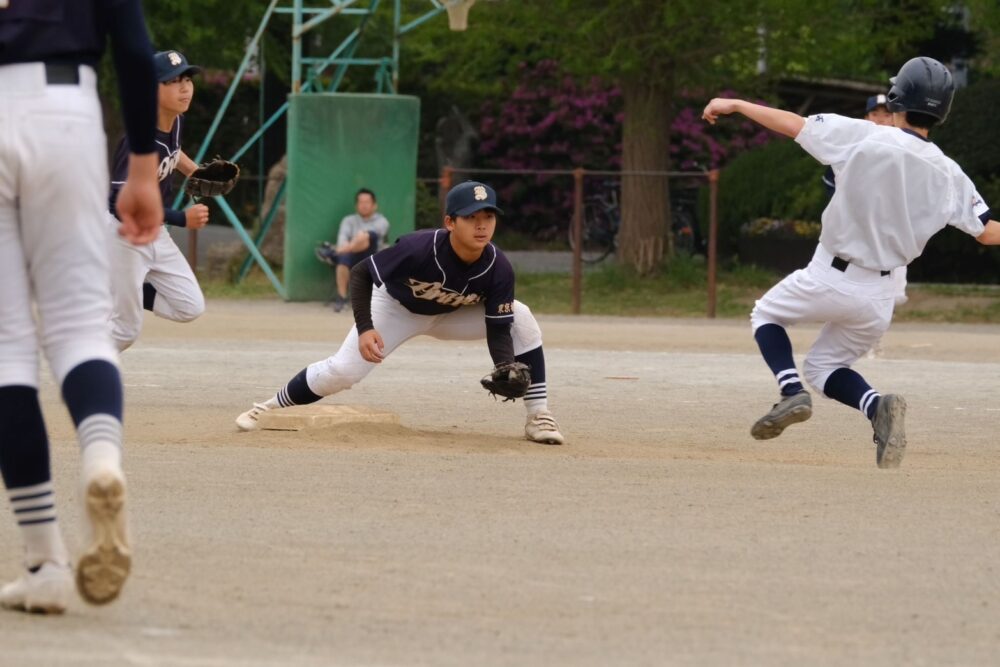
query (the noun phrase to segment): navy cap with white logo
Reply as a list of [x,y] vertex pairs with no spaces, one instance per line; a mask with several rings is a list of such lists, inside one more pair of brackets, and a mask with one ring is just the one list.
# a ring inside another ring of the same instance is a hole
[[466,181],[452,188],[448,193],[446,199],[446,214],[452,217],[460,216],[464,217],[483,209],[492,209],[499,215],[503,215],[503,211],[497,206],[496,193],[491,187],[482,183],[473,181]]
[[190,76],[201,72],[202,68],[198,66],[190,65],[184,55],[177,51],[169,50],[171,51],[162,51],[154,54],[154,60],[157,79],[161,84],[183,75]]
[[879,95],[872,96],[867,99],[865,111],[866,114],[881,106],[887,108],[888,102],[885,94],[877,94]]

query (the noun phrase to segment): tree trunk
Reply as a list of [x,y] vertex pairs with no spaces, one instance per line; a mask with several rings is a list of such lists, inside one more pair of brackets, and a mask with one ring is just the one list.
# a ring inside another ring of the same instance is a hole
[[[672,256],[672,237],[669,233],[669,198],[668,179],[664,176],[623,176],[621,195],[621,227],[619,233],[618,259],[621,263],[631,265],[641,274],[650,274],[661,262],[665,256]],[[663,80],[638,80],[622,83],[624,107],[622,171],[665,171],[669,169],[669,129],[673,87],[671,82]]]

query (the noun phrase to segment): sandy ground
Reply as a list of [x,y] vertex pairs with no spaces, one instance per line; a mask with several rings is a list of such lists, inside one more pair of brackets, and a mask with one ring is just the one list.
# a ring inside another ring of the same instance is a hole
[[[777,392],[743,322],[543,317],[551,404],[569,443],[559,448],[524,441],[522,405],[494,402],[477,385],[489,364],[485,345],[414,339],[355,389],[324,401],[392,410],[401,425],[355,426],[295,433],[237,433],[232,419],[308,364],[334,351],[351,322],[316,304],[219,301],[196,323],[181,325],[149,319],[141,342],[122,358],[127,396],[128,467],[136,568],[120,601],[103,609],[76,602],[62,618],[0,613],[0,664],[5,665],[651,665],[989,665],[1000,655],[1000,453],[994,424],[1000,415],[1000,328],[983,326],[896,326],[885,339],[885,358],[861,361],[858,367],[877,388],[907,396],[909,448],[901,470],[877,470],[869,425],[858,412],[818,398],[813,419],[763,444],[749,438],[749,427],[772,403]],[[74,548],[79,536],[76,444],[56,387],[48,380],[43,391],[63,526]],[[18,574],[16,527],[0,521],[0,579]],[[794,331],[797,352],[805,352],[813,330]]]

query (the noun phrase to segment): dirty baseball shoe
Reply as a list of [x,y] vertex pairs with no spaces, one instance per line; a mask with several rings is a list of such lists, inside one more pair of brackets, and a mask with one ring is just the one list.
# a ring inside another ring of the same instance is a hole
[[811,416],[812,407],[811,396],[805,390],[791,396],[782,397],[780,401],[773,406],[771,410],[754,424],[751,430],[751,434],[755,439],[764,440],[777,437],[790,425],[808,420]]
[[876,461],[879,468],[898,468],[905,452],[906,440],[904,421],[906,406],[905,399],[901,396],[893,394],[887,394],[880,397],[876,413],[872,421],[874,430],[873,439],[877,447],[876,454]]
[[24,611],[33,613],[60,614],[64,612],[73,591],[73,573],[69,565],[50,562],[45,562],[38,567],[32,568],[16,580],[5,585],[0,590],[0,606],[8,609]]
[[126,512],[126,486],[124,476],[120,468],[112,465],[97,465],[94,470],[84,471],[84,504],[88,545],[77,563],[76,582],[78,592],[86,602],[97,605],[107,604],[117,598],[130,572],[131,561]]
[[255,403],[252,409],[248,410],[237,417],[236,424],[241,431],[251,431],[260,429],[259,418],[261,414],[269,410],[266,405],[259,403]]
[[525,427],[525,434],[527,439],[544,444],[549,444],[560,445],[564,443],[564,438],[558,429],[558,426],[552,414],[547,411],[542,411],[528,416]]

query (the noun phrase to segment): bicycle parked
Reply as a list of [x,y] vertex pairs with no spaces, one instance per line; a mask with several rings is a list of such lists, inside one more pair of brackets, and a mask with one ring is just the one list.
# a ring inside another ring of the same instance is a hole
[[[584,262],[597,263],[603,260],[617,249],[617,239],[621,218],[619,198],[619,182],[605,182],[599,191],[585,197],[583,211],[583,244],[581,254]],[[704,254],[705,250],[698,220],[698,185],[689,185],[672,187],[670,199],[671,205],[671,224],[673,232],[675,254],[682,255]],[[568,231],[569,248],[576,249],[576,238],[572,223]]]

